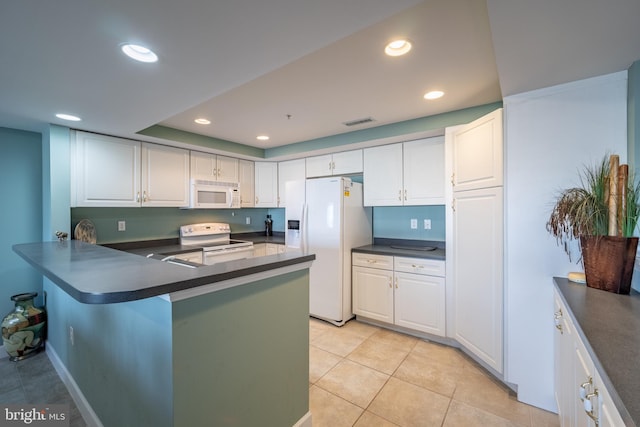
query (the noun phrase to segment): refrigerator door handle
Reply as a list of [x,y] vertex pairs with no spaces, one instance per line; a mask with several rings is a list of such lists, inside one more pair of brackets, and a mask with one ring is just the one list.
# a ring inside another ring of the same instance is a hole
[[300,225],[300,247],[302,251],[306,253],[308,248],[307,247],[307,235],[308,231],[307,222],[307,204],[305,203],[302,207],[302,211]]

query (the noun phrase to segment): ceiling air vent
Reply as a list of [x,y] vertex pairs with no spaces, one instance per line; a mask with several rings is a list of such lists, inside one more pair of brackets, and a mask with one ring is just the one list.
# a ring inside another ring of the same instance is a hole
[[343,122],[343,124],[350,127],[350,126],[354,126],[363,124],[376,121],[373,118],[369,117],[365,118],[363,118],[350,121],[346,122]]

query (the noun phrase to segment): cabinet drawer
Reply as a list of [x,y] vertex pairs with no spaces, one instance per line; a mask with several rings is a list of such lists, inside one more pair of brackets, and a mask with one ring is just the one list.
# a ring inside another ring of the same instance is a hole
[[394,257],[394,270],[400,272],[406,272],[427,275],[445,277],[445,262],[441,260],[426,259],[406,257]]
[[391,256],[370,254],[364,253],[352,253],[352,263],[354,266],[358,266],[374,268],[392,270],[393,268],[393,257]]

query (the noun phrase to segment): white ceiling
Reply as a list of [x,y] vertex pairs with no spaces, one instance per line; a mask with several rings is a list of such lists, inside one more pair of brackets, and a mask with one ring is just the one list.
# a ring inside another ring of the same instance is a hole
[[[272,147],[493,102],[516,93],[627,69],[640,55],[640,1],[636,0],[425,0],[321,0],[236,0],[227,2],[208,0],[66,0],[50,1],[22,0],[3,3],[0,16],[0,126],[39,131],[49,122],[107,134],[138,138],[137,132],[157,124],[258,147]],[[126,42],[145,44],[158,53],[160,60],[155,64],[134,63],[120,53],[119,44]],[[410,38],[415,48],[404,58],[388,58],[381,53],[385,43],[398,34]],[[55,118],[57,111],[79,115],[84,121],[71,124]],[[429,102],[421,98],[431,88],[447,92],[443,99]],[[372,116],[375,121],[358,127],[345,127],[343,122]],[[213,124],[201,127],[192,122],[198,116],[207,116]],[[254,139],[261,132],[272,136],[267,144]]]

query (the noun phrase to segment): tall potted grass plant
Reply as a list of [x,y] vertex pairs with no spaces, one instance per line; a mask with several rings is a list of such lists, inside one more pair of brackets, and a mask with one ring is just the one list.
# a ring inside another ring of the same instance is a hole
[[640,212],[639,201],[640,185],[634,184],[633,176],[629,174],[627,165],[619,165],[618,156],[612,155],[593,166],[586,166],[580,175],[580,186],[562,190],[558,196],[546,226],[548,230],[568,252],[568,243],[576,238],[580,241],[581,258],[585,271],[587,286],[623,294],[629,294],[638,240],[634,236]]

